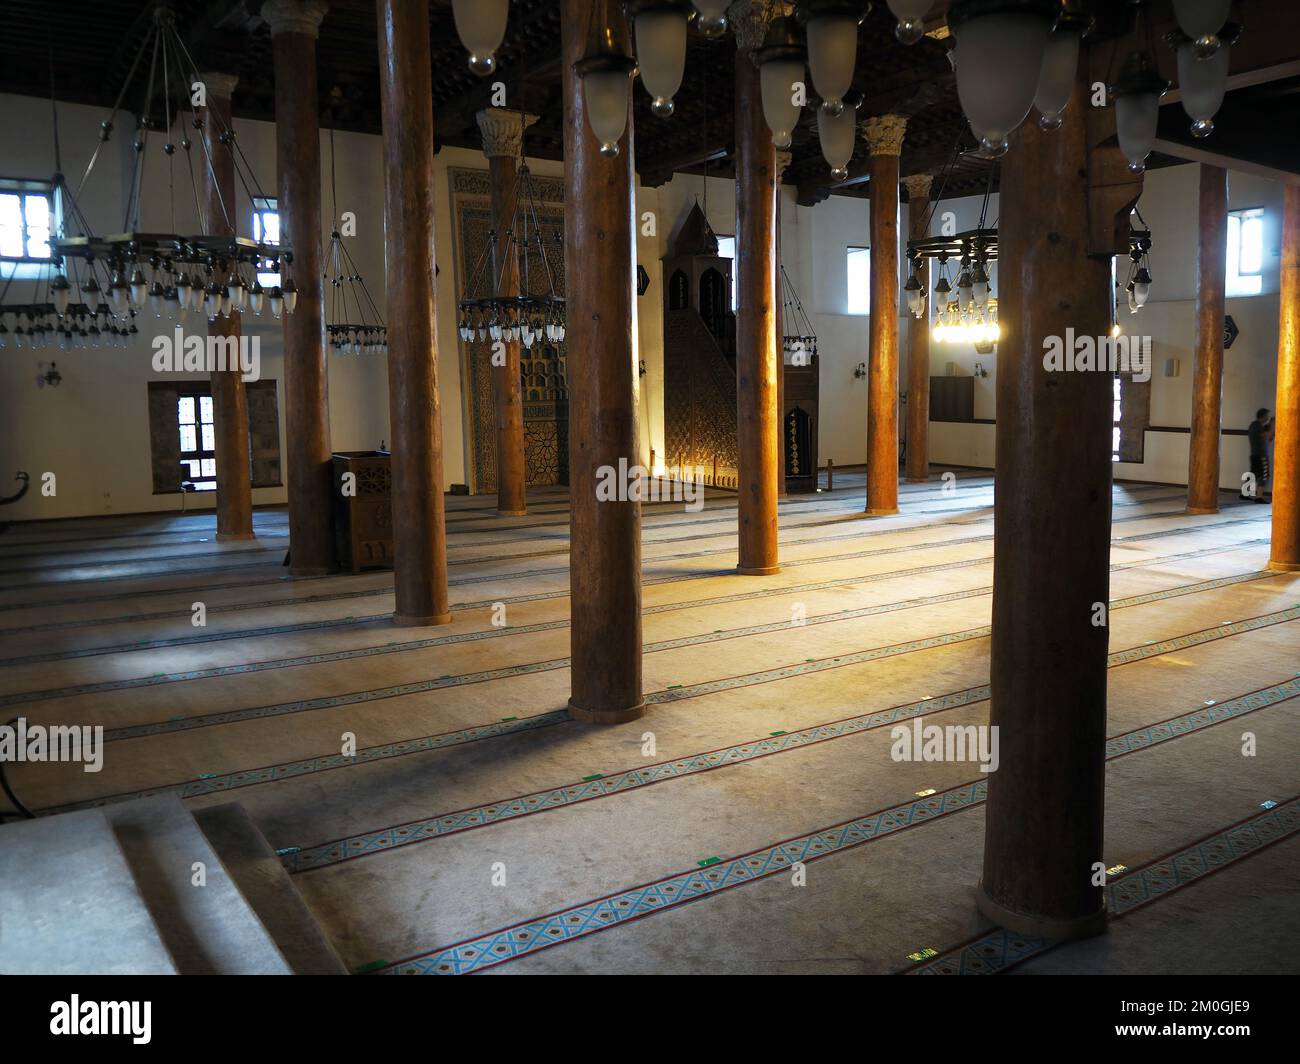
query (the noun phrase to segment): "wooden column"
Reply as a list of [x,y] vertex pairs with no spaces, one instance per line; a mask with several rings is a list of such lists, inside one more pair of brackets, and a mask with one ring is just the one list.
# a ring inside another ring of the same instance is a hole
[[389,406],[392,447],[392,501],[395,560],[395,624],[414,626],[445,624],[451,620],[447,595],[441,425],[434,290],[434,245],[433,136],[429,18],[427,5],[406,0],[378,0],[377,9],[386,204],[385,208]]
[[286,468],[290,537],[290,575],[319,575],[336,570],[328,400],[327,349],[324,340],[324,306],[322,277],[320,156],[315,38],[328,5],[317,0],[268,0],[260,10],[272,33],[279,188],[278,208],[283,239],[293,250],[292,275],[299,291],[296,311],[283,317]]
[[792,151],[778,149],[775,153],[775,174],[776,216],[774,225],[777,243],[774,305],[776,313],[775,331],[777,354],[777,384],[778,498],[786,498],[786,450],[789,444],[785,437],[785,368],[784,337],[785,331],[783,298],[784,291],[781,275],[781,269],[783,264],[781,227],[782,217],[780,188],[786,171],[793,160]]
[[781,459],[779,381],[782,372],[777,299],[776,164],[774,140],[763,116],[759,73],[751,54],[761,43],[772,13],[764,3],[734,4],[729,15],[736,36],[735,79],[737,333],[736,337],[738,493],[738,573],[765,576],[779,571],[777,498]]
[[1300,186],[1291,183],[1284,188],[1280,273],[1280,311],[1273,476],[1272,481],[1272,544],[1269,568],[1282,571],[1300,571]]
[[[253,539],[251,489],[249,418],[245,384],[237,367],[211,373],[215,443],[217,542]],[[233,148],[229,143],[221,143],[221,130],[231,130],[231,97],[238,78],[227,74],[209,73],[200,76],[206,88],[207,109],[203,117],[200,180],[201,230],[207,234],[233,236],[238,229]],[[208,335],[240,339],[242,325],[240,312],[232,309],[229,314],[208,321]],[[225,276],[214,277],[218,284],[224,284]]]
[[1045,342],[1073,328],[1079,336],[1104,337],[1109,333],[1113,295],[1110,254],[1088,257],[1089,226],[1084,82],[1079,82],[1060,129],[1045,132],[1029,120],[1014,134],[1002,170],[999,254],[1000,316],[1004,332],[998,351],[994,592],[991,649],[991,724],[998,729],[999,766],[988,778],[984,866],[977,899],[984,915],[1019,933],[1075,938],[1099,932],[1105,923],[1102,887],[1093,882],[1102,853],[1108,628],[1092,622],[1108,601],[1111,500],[1112,376],[1103,372],[1048,371],[1044,366]]
[[[628,126],[615,157],[602,156],[588,123],[581,82],[572,67],[594,51],[605,27],[601,16],[607,5],[598,0],[561,0],[564,124],[566,279],[571,516],[570,567],[571,609],[571,716],[583,722],[616,723],[640,717],[646,711],[642,688],[640,503],[632,498],[600,501],[597,496],[599,470],[637,465],[636,368],[632,321],[635,286],[633,223],[633,152],[630,98]],[[627,42],[627,27],[618,5],[607,6],[615,41]]]
[[[910,482],[925,482],[929,475],[928,438],[929,416],[930,341],[930,259],[921,257],[916,274],[928,295],[922,318],[908,317],[908,377],[907,396],[906,479]],[[912,240],[928,236],[928,217],[932,176],[927,173],[904,178],[903,183],[909,193],[909,229]]]
[[869,144],[870,246],[870,343],[868,369],[867,456],[866,514],[888,515],[898,513],[899,445],[897,417],[898,393],[898,307],[900,295],[898,273],[899,158],[907,119],[903,115],[886,115],[867,119],[863,128]]
[[1227,217],[1227,172],[1222,168],[1202,164],[1200,168],[1197,314],[1193,376],[1187,513],[1192,514],[1210,514],[1218,512],[1226,283]]
[[[515,247],[508,238],[515,209],[515,187],[524,131],[537,120],[537,116],[500,108],[491,108],[478,112],[477,117],[489,166],[493,225],[498,238],[494,271],[498,280],[496,294],[503,297],[519,296],[519,266]],[[502,365],[494,356],[491,369],[496,419],[496,464],[498,513],[503,516],[521,516],[526,514],[526,472],[521,380],[521,344],[505,341]]]

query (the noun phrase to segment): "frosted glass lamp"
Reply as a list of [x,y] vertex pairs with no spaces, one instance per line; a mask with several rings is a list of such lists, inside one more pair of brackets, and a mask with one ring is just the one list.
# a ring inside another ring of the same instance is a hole
[[1222,46],[1207,58],[1201,58],[1195,41],[1183,37],[1176,47],[1179,86],[1184,110],[1193,121],[1191,132],[1197,139],[1209,136],[1215,129],[1213,119],[1223,103],[1229,71],[1230,49]]
[[989,154],[1003,154],[1008,136],[1022,123],[1034,102],[1048,40],[1059,6],[1052,0],[955,0],[949,11],[949,23],[957,43],[956,75],[959,98],[965,115],[982,140],[982,148]]
[[1208,59],[1220,51],[1221,45],[1220,31],[1228,20],[1230,14],[1231,0],[1172,0],[1179,27],[1186,36],[1194,42],[1194,52],[1198,58]]
[[1148,53],[1139,51],[1130,53],[1118,81],[1109,89],[1115,102],[1117,131],[1120,148],[1129,161],[1129,170],[1141,174],[1145,169],[1145,162],[1153,147],[1156,135],[1160,98],[1168,91],[1168,82],[1158,77]]
[[888,6],[899,22],[895,29],[895,35],[902,44],[909,45],[918,42],[924,34],[924,17],[931,6],[931,0],[888,0]]
[[472,71],[481,76],[487,76],[496,70],[495,52],[503,40],[507,22],[508,0],[453,0],[453,12],[456,29],[462,43],[470,53],[469,66]]
[[801,42],[794,21],[788,17],[775,20],[769,29],[762,46],[753,53],[754,61],[759,65],[762,103],[765,121],[772,133],[775,147],[783,150],[790,147],[793,130],[798,121],[801,109],[795,101],[796,93],[795,86],[804,80],[806,51]]
[[852,157],[856,135],[857,122],[856,107],[845,105],[837,115],[826,108],[818,109],[817,116],[819,139],[823,155],[831,169],[831,177],[838,183],[848,178],[848,164]]
[[1048,39],[1040,72],[1034,103],[1040,115],[1039,126],[1046,130],[1058,129],[1062,123],[1062,117],[1072,94],[1077,76],[1081,41],[1089,25],[1088,20],[1062,17]]
[[714,38],[722,36],[727,28],[726,11],[729,5],[729,0],[694,0],[694,6],[699,14],[698,25],[700,31],[705,37]]
[[798,18],[806,27],[809,64],[814,87],[822,99],[822,107],[835,117],[844,109],[843,99],[852,84],[857,51],[858,27],[870,5],[839,0],[806,0],[798,5]]
[[669,0],[644,0],[631,6],[638,63],[643,84],[653,98],[652,112],[659,117],[670,117],[674,111],[673,97],[681,86],[686,58],[686,35],[689,7]]
[[575,72],[582,82],[585,107],[591,131],[600,143],[600,153],[608,158],[619,154],[618,143],[626,130],[630,91],[630,79],[636,68],[636,62],[615,48],[611,31],[606,27],[604,41],[597,52],[578,61],[574,66]]

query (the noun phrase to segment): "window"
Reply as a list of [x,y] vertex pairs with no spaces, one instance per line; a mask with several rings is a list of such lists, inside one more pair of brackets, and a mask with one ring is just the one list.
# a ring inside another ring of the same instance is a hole
[[[279,244],[281,237],[277,199],[267,197],[254,197],[253,236],[256,241],[271,245]],[[265,288],[280,284],[280,274],[273,269],[273,263],[269,260],[263,260],[257,279]]]
[[1120,462],[1120,458],[1122,435],[1122,379],[1117,375],[1113,381],[1113,418],[1112,441],[1112,462]]
[[1227,273],[1226,295],[1231,296],[1259,295],[1262,290],[1262,278],[1264,231],[1264,208],[1252,208],[1229,212],[1228,220]]
[[847,278],[847,313],[851,315],[865,315],[870,313],[870,255],[868,247],[847,247],[846,252]]
[[735,236],[717,236],[719,257],[726,258],[732,260],[731,281],[731,306],[733,313],[738,309],[738,295],[737,272],[735,267],[736,245]]
[[177,413],[182,471],[182,478],[192,482],[196,491],[215,491],[215,439],[213,419],[213,401],[210,394],[201,394],[194,390],[180,390],[177,400]]
[[[183,381],[170,380],[148,382],[149,431],[153,488],[154,494],[177,494],[183,481],[193,483],[198,491],[213,491],[216,483],[214,414],[210,380]],[[271,378],[246,383],[249,420],[250,478],[253,488],[281,486],[279,418],[276,381]]]
[[58,212],[54,187],[50,182],[15,179],[0,179],[0,261],[4,267],[0,274],[4,278],[32,278],[40,276],[43,268],[51,259],[50,239],[58,226]]

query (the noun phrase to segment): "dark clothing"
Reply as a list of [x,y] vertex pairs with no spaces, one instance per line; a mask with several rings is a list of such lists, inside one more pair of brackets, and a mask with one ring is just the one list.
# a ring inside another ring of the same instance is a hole
[[1260,421],[1254,420],[1248,427],[1247,434],[1252,458],[1265,456],[1267,450],[1265,440],[1265,427]]

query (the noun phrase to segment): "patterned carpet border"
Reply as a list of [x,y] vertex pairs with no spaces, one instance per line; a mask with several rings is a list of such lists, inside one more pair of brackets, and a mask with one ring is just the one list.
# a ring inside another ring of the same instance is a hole
[[[661,912],[790,870],[797,861],[805,864],[979,805],[987,798],[987,780],[978,780],[790,839],[702,868],[686,871],[411,957],[379,969],[376,974],[469,974],[612,927]],[[1197,861],[1189,861],[1162,876],[1153,872],[1123,895],[1109,898],[1129,909],[1136,907],[1129,898],[1149,898],[1156,893],[1167,893],[1179,876],[1196,875]],[[1192,848],[1202,853],[1201,864],[1213,863],[1213,837]],[[1300,695],[1299,678],[1266,690],[1287,690],[1286,699]],[[1262,691],[1220,704],[1227,706],[1266,693]],[[1300,818],[1300,798],[1287,803],[1298,807],[1293,814]],[[1244,708],[1232,716],[1251,711]]]

